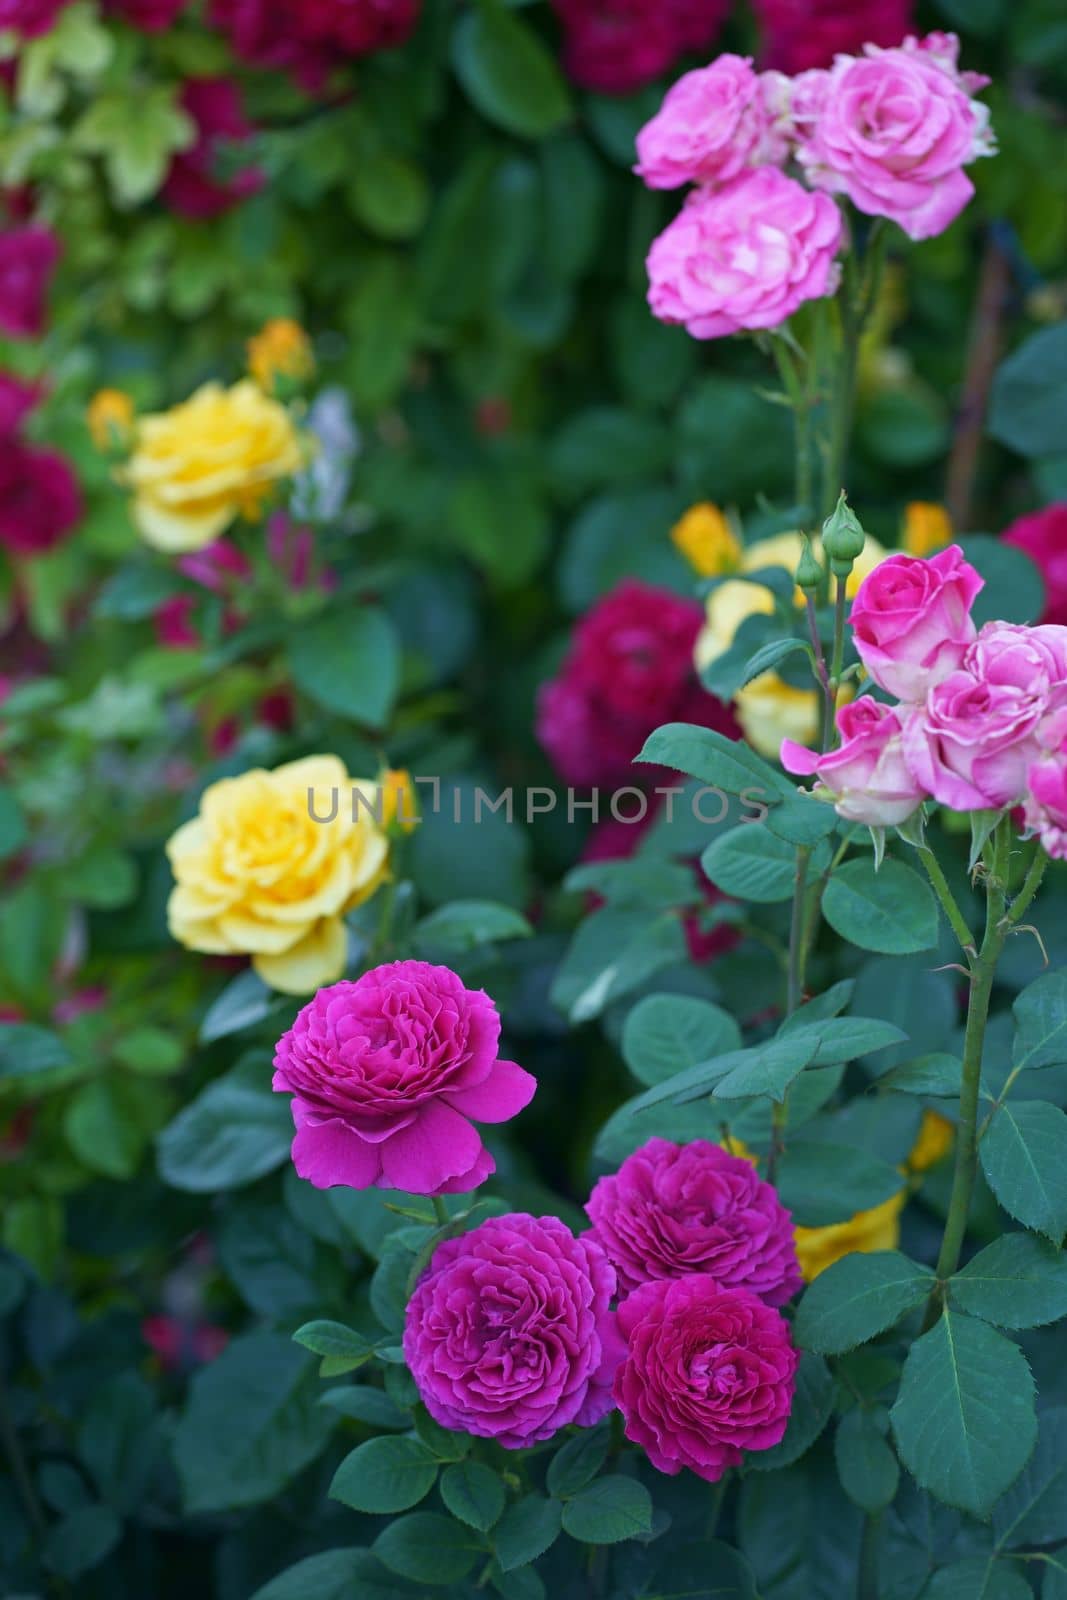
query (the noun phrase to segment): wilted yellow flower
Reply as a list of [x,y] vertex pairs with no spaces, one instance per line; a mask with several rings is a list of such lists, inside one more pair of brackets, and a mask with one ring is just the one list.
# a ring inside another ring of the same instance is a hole
[[321,754],[269,770],[255,769],[209,786],[202,794],[198,816],[177,829],[166,846],[176,882],[168,903],[168,924],[173,937],[188,948],[209,953],[249,954],[258,974],[273,987],[288,994],[305,994],[342,977],[347,945],[342,915],[371,895],[387,873],[387,837],[366,807],[353,805],[353,782],[339,758]]
[[294,320],[286,318],[275,318],[267,322],[260,331],[247,342],[248,371],[266,393],[273,393],[279,376],[297,382],[310,376],[314,369],[314,360],[310,342],[304,329]]
[[947,511],[941,504],[928,502],[911,502],[906,506],[903,536],[904,549],[910,554],[919,557],[925,557],[952,543],[953,535],[952,523]]
[[731,1155],[749,1162],[754,1167],[758,1166],[758,1158],[743,1141],[732,1135],[727,1134],[718,1143]]
[[144,539],[156,548],[173,553],[201,549],[218,537],[236,516],[256,517],[276,484],[300,469],[305,458],[300,436],[286,408],[265,396],[255,383],[245,380],[228,389],[216,383],[205,384],[186,401],[166,412],[144,416],[136,424],[134,450],[120,478],[134,490],[133,517]]
[[741,562],[742,548],[724,513],[712,503],[702,502],[690,508],[671,530],[671,538],[675,546],[696,572],[703,577],[720,576],[736,569]]
[[955,1128],[951,1121],[936,1111],[926,1110],[915,1142],[907,1159],[907,1168],[914,1173],[925,1172],[943,1158],[952,1147],[955,1137]]
[[[761,754],[775,760],[785,737],[810,745],[817,737],[821,713],[820,695],[816,689],[801,689],[788,684],[775,672],[760,675],[736,694],[734,708],[747,741]],[[752,615],[773,613],[775,603],[771,591],[757,584],[733,578],[715,588],[706,599],[706,621],[697,641],[694,660],[700,672],[730,648],[742,623]],[[788,532],[752,544],[743,549],[740,570],[749,573],[774,566],[796,571],[804,547],[800,532]],[[889,554],[877,541],[868,536],[864,550],[847,581],[847,593],[853,596],[864,578]],[[803,592],[795,591],[795,604],[803,605]],[[813,541],[816,556],[821,554],[818,541]]]
[[101,451],[111,451],[125,447],[131,435],[134,413],[133,401],[124,391],[105,387],[94,394],[86,410],[86,421],[95,447]]
[[899,1217],[906,1200],[906,1190],[902,1190],[879,1206],[857,1213],[848,1221],[819,1228],[796,1227],[794,1236],[800,1268],[805,1281],[810,1282],[836,1261],[853,1252],[869,1252],[896,1249],[900,1236]]

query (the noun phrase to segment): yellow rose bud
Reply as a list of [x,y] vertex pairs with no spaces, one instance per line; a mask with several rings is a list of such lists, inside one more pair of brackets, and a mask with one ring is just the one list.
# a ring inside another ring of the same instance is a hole
[[417,825],[419,818],[416,792],[409,773],[404,769],[387,769],[380,776],[378,781],[383,788],[383,825],[388,829],[398,828],[402,833],[410,834]]
[[955,1139],[955,1128],[951,1121],[935,1111],[925,1110],[916,1140],[908,1157],[907,1166],[912,1173],[923,1173],[942,1159],[952,1147]]
[[671,541],[696,572],[703,577],[720,576],[736,569],[741,560],[742,548],[725,515],[716,505],[705,502],[692,506],[671,530]]
[[266,393],[274,393],[278,377],[297,383],[309,378],[314,370],[314,360],[308,336],[299,324],[287,317],[269,320],[260,331],[247,342],[247,359],[249,373]]
[[800,1268],[805,1281],[810,1282],[824,1270],[849,1253],[896,1249],[900,1236],[899,1217],[906,1200],[906,1191],[902,1190],[879,1206],[857,1213],[848,1221],[819,1228],[796,1227],[794,1236]]
[[131,436],[134,416],[134,406],[131,397],[121,390],[106,388],[97,391],[90,401],[86,411],[86,420],[93,443],[98,451],[110,453],[125,448]]
[[246,380],[228,389],[216,383],[205,384],[186,401],[166,412],[141,417],[136,426],[133,452],[119,478],[133,490],[133,519],[146,542],[169,553],[198,550],[215,540],[238,515],[257,517],[277,484],[303,467],[306,450],[286,408],[265,396],[253,382]]
[[171,935],[187,948],[207,953],[250,954],[255,970],[272,988],[300,996],[341,978],[345,967],[346,937],[342,916],[373,893],[387,873],[388,841],[367,808],[353,806],[353,782],[339,758],[322,754],[269,770],[256,769],[207,787],[197,816],[174,832],[166,848],[176,882],[166,909]]
[[906,506],[903,534],[904,549],[913,556],[925,557],[951,544],[953,539],[953,530],[951,520],[946,509],[937,503],[923,502],[911,502]]

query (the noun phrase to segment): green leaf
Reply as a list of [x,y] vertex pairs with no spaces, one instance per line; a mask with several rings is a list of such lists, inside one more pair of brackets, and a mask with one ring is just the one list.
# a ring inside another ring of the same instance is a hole
[[796,875],[796,848],[764,827],[750,824],[736,826],[714,840],[701,856],[701,866],[710,881],[723,892],[754,903],[769,904],[791,899]]
[[983,1323],[946,1307],[935,1326],[914,1344],[908,1354],[891,1418],[901,1460],[920,1484],[944,1502],[983,1517],[1019,1474],[1034,1448],[1037,1433],[1033,1378],[1019,1347]]
[[[415,1407],[415,1425],[418,1436],[440,1462],[453,1462],[461,1460],[469,1453],[473,1441],[469,1434],[447,1429],[430,1416],[423,1405]],[[441,1230],[441,1236],[449,1237],[447,1230]],[[454,1227],[451,1232],[460,1231]]]
[[101,1498],[123,1514],[134,1513],[150,1493],[164,1445],[163,1429],[158,1425],[155,1399],[148,1383],[136,1372],[124,1372],[96,1387],[79,1425],[77,1439],[79,1457],[90,1472]]
[[200,1028],[200,1042],[206,1044],[253,1026],[267,1017],[273,1009],[280,1009],[282,1001],[250,967],[236,976],[217,997],[208,1009]]
[[130,1178],[136,1170],[147,1143],[147,1133],[143,1124],[145,1111],[150,1115],[153,1107],[142,1104],[141,1093],[153,1094],[151,1086],[115,1076],[98,1077],[80,1086],[66,1106],[63,1116],[64,1133],[72,1150],[89,1169],[115,1179]]
[[1033,1591],[1017,1568],[1006,1565],[991,1558],[976,1556],[967,1558],[937,1571],[922,1592],[923,1600],[1032,1600]]
[[329,1496],[359,1511],[376,1514],[388,1514],[407,1510],[425,1497],[436,1480],[439,1464],[433,1452],[418,1439],[408,1436],[384,1436],[370,1439],[351,1452],[339,1466],[330,1485]]
[[1061,323],[1033,334],[1014,350],[999,367],[994,382],[987,429],[994,438],[1025,457],[1052,456],[1062,451],[1067,415],[1067,326]]
[[320,1397],[320,1402],[345,1417],[362,1422],[375,1429],[406,1430],[411,1427],[411,1413],[396,1404],[394,1400],[382,1390],[368,1385],[351,1384],[328,1389]]
[[931,890],[915,871],[890,858],[877,871],[871,859],[861,858],[843,863],[833,874],[823,894],[822,911],[833,930],[862,949],[899,956],[933,948],[938,938],[938,909]]
[[190,1515],[257,1504],[276,1495],[321,1452],[335,1420],[317,1404],[318,1386],[313,1360],[283,1335],[259,1330],[233,1339],[219,1357],[193,1377],[185,1410],[174,1434],[174,1454],[186,1510]]
[[573,1538],[587,1544],[611,1544],[650,1533],[652,1526],[652,1501],[648,1490],[637,1480],[619,1475],[610,1475],[596,1479],[564,1504],[562,1514],[563,1529]]
[[874,1514],[885,1509],[895,1498],[899,1482],[899,1469],[896,1458],[885,1437],[885,1417],[857,1405],[840,1420],[834,1439],[835,1457],[842,1486],[850,1498],[865,1511]]
[[610,1426],[605,1424],[595,1428],[584,1428],[564,1443],[551,1460],[546,1477],[547,1487],[551,1495],[566,1499],[585,1486],[599,1471],[605,1459],[610,1441]]
[[430,913],[415,926],[414,939],[419,947],[444,952],[464,953],[493,942],[530,937],[533,931],[527,919],[512,907],[485,901],[457,900]]
[[788,1466],[799,1459],[816,1441],[829,1421],[837,1395],[837,1384],[826,1362],[818,1355],[806,1350],[802,1355],[796,1377],[796,1390],[785,1434],[779,1444],[768,1449],[752,1452],[746,1463],[750,1471],[771,1471]]
[[113,1051],[115,1059],[131,1071],[150,1077],[170,1075],[179,1070],[183,1063],[184,1053],[181,1042],[171,1033],[159,1027],[144,1026],[134,1028],[116,1041]]
[[361,1600],[401,1600],[414,1592],[394,1585],[374,1556],[363,1548],[342,1548],[323,1551],[300,1560],[256,1591],[251,1600],[352,1600],[358,1595]]
[[950,1301],[969,1314],[1008,1329],[1034,1328],[1067,1317],[1067,1255],[1058,1247],[1024,1232],[1004,1234],[972,1258],[965,1267],[948,1281]]
[[559,128],[572,114],[570,96],[556,64],[536,35],[498,0],[482,0],[478,7],[461,16],[452,37],[452,59],[454,68],[467,95],[482,114],[505,131],[526,138],[542,138]]
[[812,1064],[817,1067],[831,1066],[873,1054],[906,1041],[907,1035],[893,1024],[882,1020],[860,1017],[841,1017],[806,1021],[795,1015],[788,1026],[779,1031],[779,1039],[811,1040],[816,1046]]
[[266,1058],[257,1058],[246,1067],[239,1067],[206,1087],[159,1135],[157,1145],[159,1171],[165,1182],[175,1188],[196,1193],[211,1193],[243,1187],[279,1166],[287,1159],[293,1135],[292,1116],[286,1099],[268,1089],[270,1069]]
[[1039,1419],[1038,1441],[1033,1454],[1019,1477],[994,1508],[993,1527],[998,1549],[1046,1545],[1067,1540],[1067,1407],[1057,1406],[1042,1412]]
[[958,1097],[962,1079],[962,1063],[959,1057],[943,1052],[935,1052],[915,1058],[892,1068],[880,1081],[880,1085],[897,1092],[928,1097]]
[[[334,612],[302,626],[291,633],[288,659],[295,684],[324,709],[368,727],[381,728],[388,721],[399,687],[400,647],[392,624],[383,612],[367,606],[357,611]],[[338,796],[342,809],[351,802],[349,795]]]
[[418,1512],[395,1519],[379,1535],[372,1547],[374,1553],[389,1570],[420,1583],[446,1585],[460,1582],[485,1552],[484,1546],[472,1531],[452,1519],[433,1512]]
[[923,1304],[935,1282],[934,1274],[897,1251],[853,1252],[828,1267],[805,1289],[794,1324],[794,1335],[799,1347],[834,1356],[863,1344],[899,1321],[904,1315]]
[[636,1079],[651,1088],[681,1071],[741,1046],[741,1032],[735,1020],[728,1012],[707,1001],[683,995],[658,994],[644,997],[628,1013],[623,1027],[621,1047],[624,1060]]
[[0,860],[7,859],[21,849],[28,839],[28,826],[22,809],[17,799],[10,789],[0,786]]
[[604,908],[583,919],[554,978],[551,991],[551,1002],[578,1024],[598,1017],[609,1003],[630,993],[664,968],[684,961],[686,953],[685,936],[679,920],[673,913],[650,914],[640,910]]
[[449,1466],[441,1476],[440,1491],[443,1502],[451,1514],[462,1522],[482,1532],[487,1532],[498,1522],[504,1511],[507,1497],[505,1487],[500,1477],[489,1467],[477,1461],[465,1460]]
[[641,1600],[758,1600],[755,1582],[751,1568],[739,1552],[721,1541],[680,1543],[676,1537],[655,1542],[650,1552],[654,1560],[652,1573],[640,1589]]
[[331,1362],[331,1375],[338,1375],[342,1372],[355,1369],[373,1358],[375,1346],[361,1334],[341,1323],[325,1319],[309,1322],[299,1327],[292,1336],[296,1343]]
[[[746,1052],[737,1052],[751,1058],[734,1066],[716,1082],[712,1091],[715,1099],[737,1099],[766,1094],[780,1103],[791,1083],[805,1067],[814,1062],[818,1045],[816,1038],[809,1035],[785,1035],[756,1046]],[[814,1024],[816,1028],[830,1024]]]
[[1067,972],[1057,971],[1044,974],[1027,987],[1016,999],[1012,1008],[1016,1024],[1013,1054],[1013,1067],[1018,1071],[1060,1065],[1067,1062]]
[[429,201],[428,185],[422,172],[412,162],[390,151],[364,148],[355,156],[352,177],[348,192],[355,215],[373,232],[388,240],[408,239],[418,232],[426,218]]
[[87,1505],[76,1508],[50,1527],[44,1545],[46,1565],[61,1578],[72,1582],[100,1564],[119,1542],[122,1534],[122,1521],[111,1508],[100,1505]]
[[672,723],[659,728],[646,741],[635,761],[665,766],[699,779],[710,787],[721,789],[725,794],[758,799],[770,806],[779,804],[796,793],[777,772],[742,741],[732,740],[715,731],[686,724]]
[[33,1024],[17,1023],[1,1023],[0,1028],[0,1078],[21,1078],[68,1068],[73,1065],[73,1057],[62,1039],[51,1031]]
[[495,1529],[492,1542],[500,1566],[505,1573],[526,1565],[540,1556],[554,1543],[561,1529],[561,1506],[558,1500],[549,1500],[536,1493],[527,1495],[509,1508]]
[[1067,1229],[1067,1115],[1058,1107],[1039,1100],[1004,1104],[995,1113],[979,1147],[982,1169],[999,1203],[1017,1220],[1060,1244]]
[[177,86],[169,84],[152,88],[142,86],[133,98],[129,90],[103,94],[94,99],[73,130],[74,145],[102,156],[113,193],[120,206],[133,207],[154,194],[163,182],[173,154],[194,145],[198,132],[192,118],[176,104]]
[[893,1165],[851,1145],[801,1136],[790,1137],[779,1168],[778,1187],[782,1202],[792,1211],[795,1224],[807,1227],[821,1227],[849,1220],[856,1212],[876,1207],[901,1190],[902,1176]]

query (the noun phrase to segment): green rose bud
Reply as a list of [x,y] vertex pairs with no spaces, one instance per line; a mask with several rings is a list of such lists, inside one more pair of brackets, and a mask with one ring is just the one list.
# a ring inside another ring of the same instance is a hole
[[847,503],[845,495],[842,490],[835,512],[824,522],[822,537],[823,546],[829,558],[832,572],[840,578],[847,578],[853,565],[863,551],[866,537],[863,528]]
[[796,570],[795,579],[797,586],[806,592],[813,592],[819,589],[823,576],[823,570],[813,550],[809,539],[804,535],[802,556]]

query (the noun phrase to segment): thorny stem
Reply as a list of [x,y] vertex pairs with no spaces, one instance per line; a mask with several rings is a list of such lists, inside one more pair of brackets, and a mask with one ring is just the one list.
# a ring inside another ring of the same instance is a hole
[[939,862],[930,846],[924,845],[918,849],[918,854],[953,931],[965,954],[972,956],[976,954],[975,941],[964,916],[952,893]]

